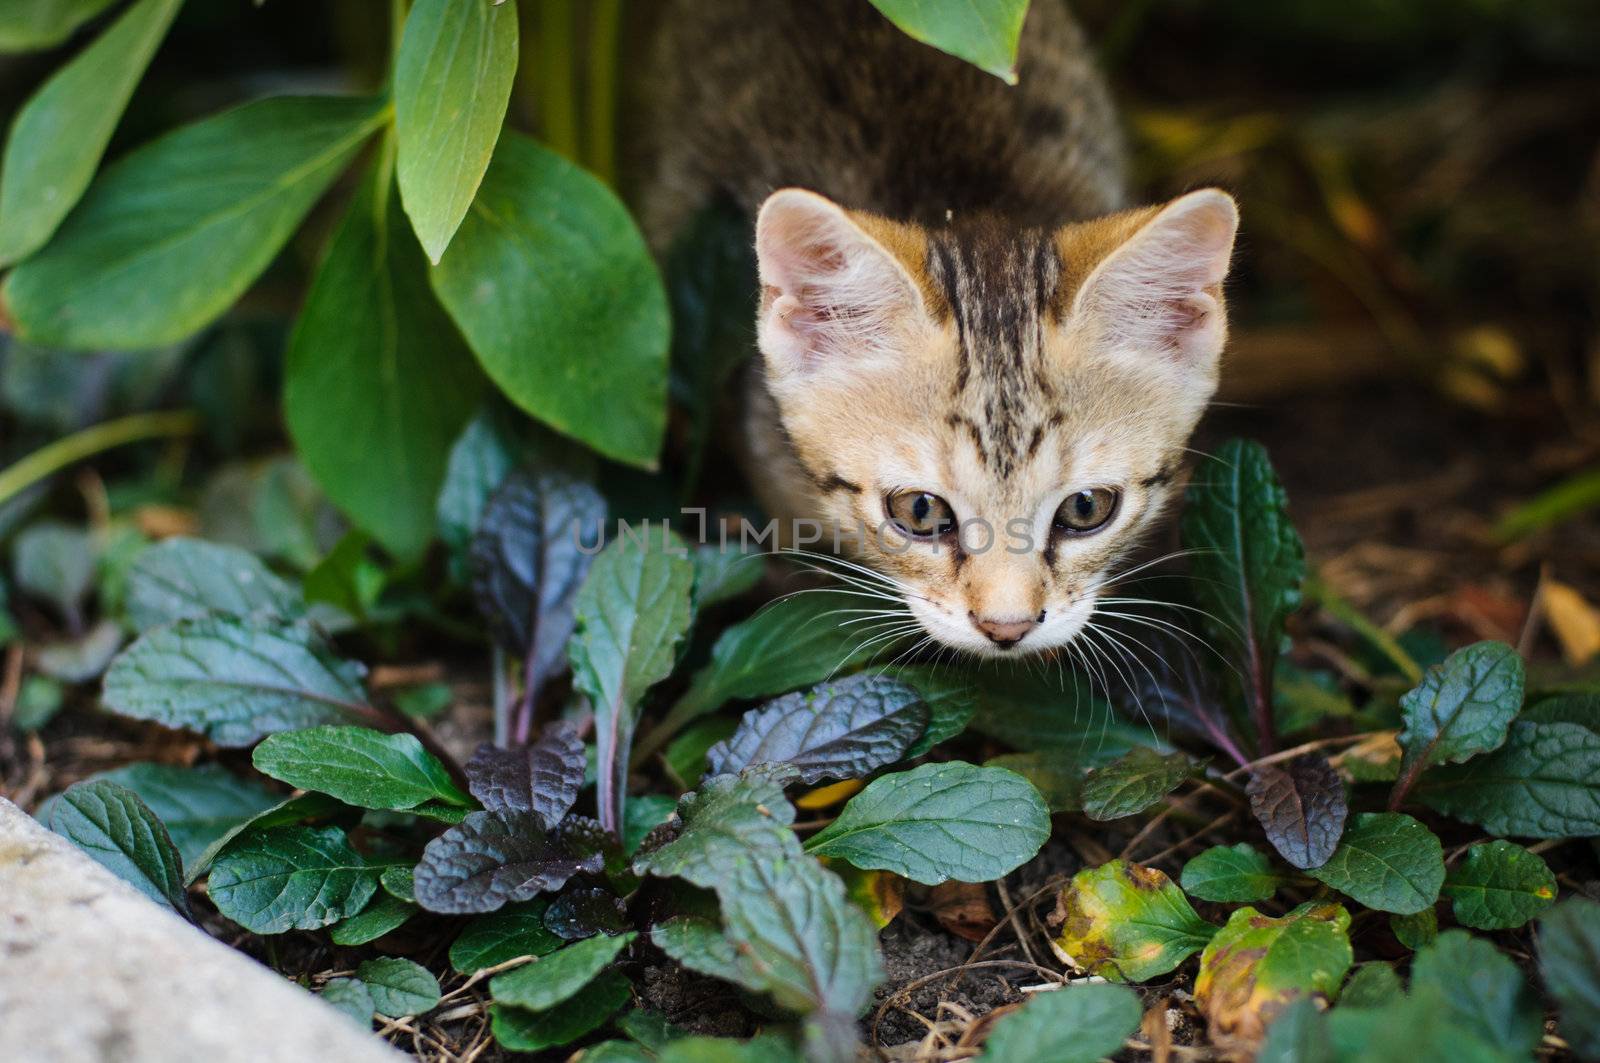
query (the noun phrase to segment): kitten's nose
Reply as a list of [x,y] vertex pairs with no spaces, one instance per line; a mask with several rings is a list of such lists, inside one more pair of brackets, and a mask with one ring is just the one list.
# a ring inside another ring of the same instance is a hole
[[1032,617],[1020,619],[996,618],[980,618],[974,613],[969,612],[969,616],[974,626],[1000,648],[1005,649],[1015,645],[1037,625],[1037,618]]

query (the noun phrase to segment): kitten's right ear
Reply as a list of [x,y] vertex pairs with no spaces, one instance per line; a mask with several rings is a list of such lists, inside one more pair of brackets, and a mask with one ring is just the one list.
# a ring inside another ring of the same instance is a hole
[[775,372],[856,371],[892,357],[891,340],[904,313],[923,310],[923,299],[913,278],[894,256],[836,204],[816,193],[790,188],[773,193],[761,207],[756,226],[756,244],[762,293],[758,332],[761,349]]

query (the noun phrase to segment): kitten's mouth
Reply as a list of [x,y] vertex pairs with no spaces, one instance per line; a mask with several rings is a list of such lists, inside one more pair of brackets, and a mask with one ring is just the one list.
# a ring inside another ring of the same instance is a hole
[[1086,625],[1094,607],[1093,599],[1080,597],[1058,610],[1047,609],[1030,618],[988,618],[925,598],[907,596],[907,608],[929,637],[940,644],[974,656],[995,659],[1015,659],[1052,651],[1073,641]]

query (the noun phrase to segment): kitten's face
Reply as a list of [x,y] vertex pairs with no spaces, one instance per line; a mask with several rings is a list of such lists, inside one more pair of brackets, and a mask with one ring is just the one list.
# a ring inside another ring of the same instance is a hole
[[824,521],[823,550],[840,528],[843,549],[890,579],[925,632],[943,644],[980,655],[1003,656],[1043,651],[1069,643],[1082,630],[1109,575],[1149,531],[1168,500],[1184,446],[1213,391],[1226,326],[1219,294],[1237,220],[1231,199],[1215,191],[1191,194],[1161,210],[1135,212],[1053,232],[954,227],[930,233],[843,211],[812,193],[784,191],[769,199],[757,228],[764,292],[759,333],[770,387],[807,480],[798,497],[767,499],[780,516]]

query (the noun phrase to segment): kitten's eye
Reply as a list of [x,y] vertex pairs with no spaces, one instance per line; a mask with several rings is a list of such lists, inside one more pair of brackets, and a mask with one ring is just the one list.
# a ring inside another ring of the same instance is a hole
[[1120,495],[1117,491],[1109,488],[1092,488],[1076,492],[1066,498],[1056,512],[1053,522],[1054,528],[1070,535],[1084,535],[1097,531],[1106,524],[1117,511]]
[[886,498],[886,508],[891,518],[903,533],[916,538],[936,538],[955,532],[956,522],[952,509],[945,500],[931,493],[912,489],[895,492]]

